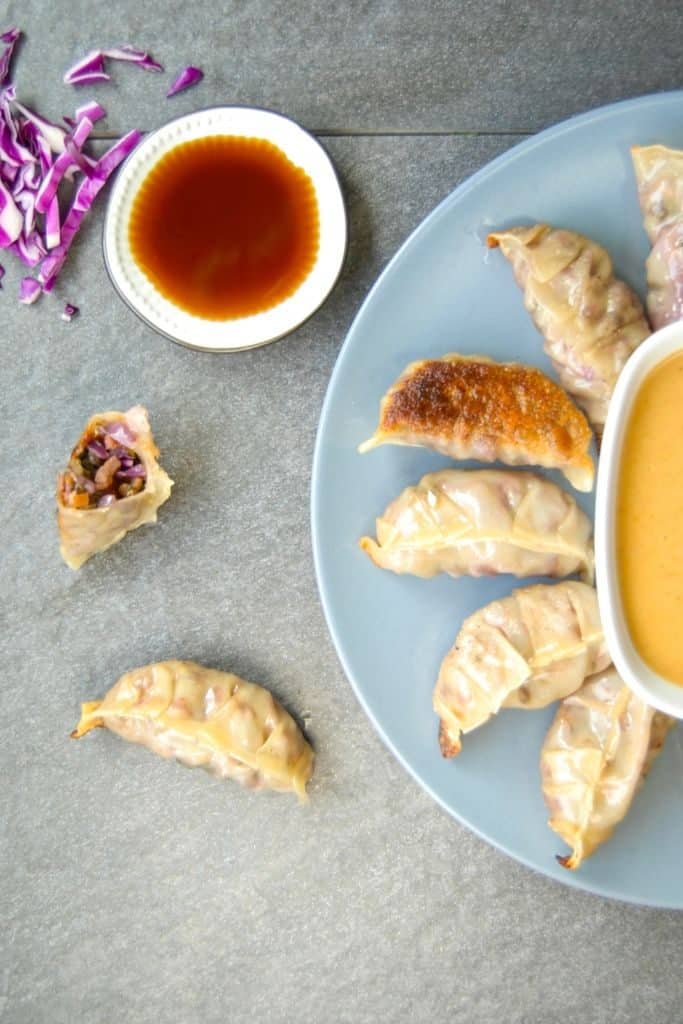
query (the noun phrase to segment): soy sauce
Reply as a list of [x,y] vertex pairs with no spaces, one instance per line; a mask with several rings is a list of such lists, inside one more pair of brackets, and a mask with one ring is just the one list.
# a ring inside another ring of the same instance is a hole
[[180,144],[162,157],[143,182],[133,202],[129,225],[129,241],[135,262],[154,285],[173,304],[194,315],[211,320],[225,320],[252,315],[270,309],[294,293],[313,268],[319,245],[319,218],[314,186],[309,176],[272,143],[259,138],[219,135]]

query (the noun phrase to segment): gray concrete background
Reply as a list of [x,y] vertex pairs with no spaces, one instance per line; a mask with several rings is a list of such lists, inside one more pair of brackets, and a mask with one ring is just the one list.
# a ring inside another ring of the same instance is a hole
[[[511,5],[503,2],[210,3],[22,1],[7,4],[4,21],[27,30],[15,77],[23,99],[56,116],[73,108],[75,92],[59,84],[68,64],[96,45],[148,45],[170,72],[165,78],[117,65],[114,84],[78,92],[80,102],[95,94],[110,110],[104,133],[156,126],[173,114],[224,101],[279,107],[319,133],[340,171],[349,206],[351,246],[342,279],[330,300],[308,324],[283,343],[242,355],[212,356],[185,351],[151,333],[119,302],[108,283],[101,256],[102,202],[84,229],[55,296],[26,309],[15,302],[19,270],[9,261],[2,294],[2,610],[0,965],[1,1024],[292,1022],[454,1021],[509,1024],[671,1022],[681,1020],[683,916],[616,904],[559,886],[506,859],[451,820],[409,778],[377,739],[345,680],[325,629],[313,575],[308,520],[310,465],[319,410],[336,354],[364,294],[400,242],[456,183],[525,134],[593,105],[679,84],[683,31],[678,4],[621,2]],[[255,795],[165,762],[103,733],[70,745],[79,699],[100,695],[124,669],[174,655],[225,667],[267,684],[304,721],[319,756],[308,808],[272,794]],[[91,411],[146,403],[175,490],[156,527],[139,531],[74,575],[58,559],[52,494],[55,474]],[[174,102],[162,98],[170,74],[191,61],[205,68],[206,81]],[[65,298],[81,306],[81,318],[67,326],[58,317]]]

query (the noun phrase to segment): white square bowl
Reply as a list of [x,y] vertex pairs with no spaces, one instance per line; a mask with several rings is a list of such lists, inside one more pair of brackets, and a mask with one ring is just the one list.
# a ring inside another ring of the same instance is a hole
[[683,351],[683,321],[663,328],[652,335],[632,354],[621,374],[611,400],[602,441],[597,480],[595,528],[596,580],[600,612],[608,648],[615,666],[629,688],[649,704],[675,717],[683,718],[683,687],[668,680],[648,666],[635,648],[626,623],[619,585],[616,552],[616,510],[620,469],[625,433],[635,398],[645,378],[654,367],[673,354]]

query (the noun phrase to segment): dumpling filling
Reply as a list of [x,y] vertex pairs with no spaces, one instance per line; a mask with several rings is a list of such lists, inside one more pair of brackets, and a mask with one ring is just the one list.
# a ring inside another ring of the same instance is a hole
[[57,494],[57,520],[62,558],[71,568],[77,569],[96,553],[103,551],[120,541],[128,532],[144,524],[156,522],[158,508],[169,498],[173,482],[157,461],[159,453],[151,431],[147,412],[143,406],[135,406],[125,412],[116,411],[98,412],[90,418],[72,452],[66,469],[58,475]]
[[135,437],[123,420],[99,424],[78,442],[71,455],[67,469],[60,476],[59,490],[64,504],[72,508],[85,509],[109,506],[120,500],[138,493],[145,488],[147,475],[145,467],[135,449]]

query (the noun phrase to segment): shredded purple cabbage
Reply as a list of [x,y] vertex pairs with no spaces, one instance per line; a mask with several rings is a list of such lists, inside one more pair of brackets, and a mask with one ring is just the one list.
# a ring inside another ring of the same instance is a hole
[[[112,146],[98,161],[93,159],[82,150],[95,123],[107,114],[99,103],[91,101],[79,107],[72,118],[64,121],[71,127],[66,130],[17,101],[15,86],[6,83],[0,90],[0,248],[11,250],[28,268],[37,268],[36,278],[24,278],[20,287],[20,300],[27,304],[35,302],[42,292],[51,291],[83,218],[111,174],[142,137],[139,132],[131,132]],[[109,78],[104,69],[104,57],[134,62],[149,70],[161,70],[148,53],[127,47],[114,50],[93,52],[74,69],[72,77],[97,76]],[[4,78],[19,31],[12,29],[0,35],[0,44],[5,44],[5,50],[0,49],[0,84]],[[62,182],[76,180],[70,206],[62,219],[57,192]],[[63,314],[69,321],[77,312],[77,308],[68,303]]]
[[144,466],[142,463],[138,463],[117,471],[115,475],[118,479],[126,480],[146,477],[146,471]]
[[[22,32],[14,26],[0,33],[0,247],[12,252],[27,268],[36,269],[36,277],[24,277],[20,286],[20,301],[26,304],[34,303],[41,294],[52,290],[85,215],[110,176],[141,139],[141,133],[133,130],[119,140],[96,161],[83,149],[95,124],[107,115],[105,107],[93,100],[79,106],[72,117],[63,117],[66,129],[17,101],[15,86],[7,81],[14,50]],[[161,72],[164,68],[146,51],[128,45],[109,49],[93,50],[66,72],[64,82],[79,85],[111,80],[105,64],[109,60],[133,63],[145,70]],[[171,85],[166,95],[171,96],[199,82],[203,76],[199,68],[189,66],[182,71]],[[69,209],[60,210],[59,189],[63,184],[73,182]],[[78,313],[78,308],[67,302],[61,316],[68,322]],[[114,438],[124,446],[128,440],[122,436]],[[124,462],[122,472],[130,469]],[[0,266],[0,280],[5,271]]]
[[102,51],[94,51],[83,58],[66,73],[63,80],[65,84],[79,85],[80,84],[92,84],[99,81],[106,81],[110,80],[110,76],[104,71],[104,56]]
[[166,97],[169,98],[191,87],[201,81],[203,77],[203,73],[201,69],[193,66],[188,66],[182,70],[173,82],[166,93]]
[[46,254],[46,250],[37,232],[32,232],[30,236],[25,237],[21,234],[14,244],[8,248],[10,251],[14,252],[27,267],[33,268],[37,266]]
[[15,26],[0,34],[0,42],[5,44],[4,50],[0,56],[0,85],[7,77],[14,49],[21,33]]
[[[66,322],[70,322],[79,312],[79,308],[71,303],[66,303],[63,311],[61,315],[61,319]],[[107,458],[106,448],[105,451],[105,455],[100,457]]]
[[0,180],[0,247],[6,248],[13,244],[20,235],[24,224],[24,219],[11,194]]
[[97,440],[93,440],[87,444],[88,451],[104,462],[109,456],[109,452],[101,441]]
[[45,244],[48,251],[54,249],[60,244],[61,239],[60,216],[59,205],[56,195],[51,201],[46,213],[45,222]]
[[[84,173],[86,177],[92,177],[94,172],[95,161],[84,155],[72,139],[67,138],[65,146],[66,150],[71,158],[72,165],[76,167]],[[83,124],[85,119],[79,123]]]
[[24,116],[29,123],[33,125],[48,144],[52,151],[59,154],[64,151],[65,143],[65,130],[43,118],[28,108],[24,106],[15,99],[13,104]]
[[32,277],[26,277],[21,280],[20,286],[19,301],[26,305],[31,304],[37,300],[41,293],[41,286],[39,282]]
[[130,46],[125,46],[104,50],[93,50],[64,74],[64,83],[73,85],[92,84],[97,82],[110,80],[110,76],[105,69],[105,59],[115,60],[135,63],[145,70],[161,72],[163,68],[161,64],[154,60],[149,53]]
[[134,434],[124,422],[120,421],[114,421],[106,425],[104,429],[106,434],[110,436],[122,446],[129,448],[134,445],[136,438]]
[[87,119],[93,124],[106,117],[106,110],[100,104],[95,101],[90,101],[85,104],[77,108],[75,112],[74,119],[68,119],[74,125],[83,119]]
[[37,192],[36,201],[36,212],[41,213],[47,213],[50,205],[56,195],[59,184],[69,169],[74,166],[72,156],[73,149],[80,151],[94,124],[89,118],[84,116],[77,123],[69,139],[72,145],[60,154],[48,170]]
[[133,130],[121,139],[96,162],[93,176],[82,181],[77,190],[71,207],[63,223],[61,235],[61,244],[57,247],[44,259],[39,272],[39,279],[45,292],[50,292],[65,261],[71,244],[95,198],[117,166],[139,142],[142,136],[139,131]]
[[162,65],[153,59],[149,53],[127,45],[125,46],[111,49],[103,51],[104,57],[109,59],[132,62],[137,64],[145,70],[163,72],[164,69]]

